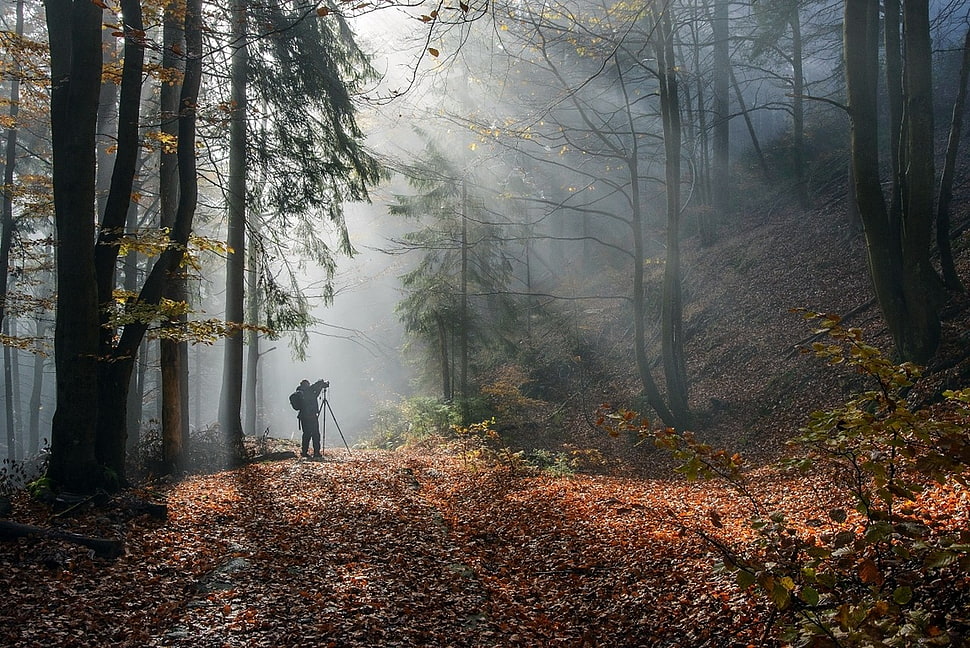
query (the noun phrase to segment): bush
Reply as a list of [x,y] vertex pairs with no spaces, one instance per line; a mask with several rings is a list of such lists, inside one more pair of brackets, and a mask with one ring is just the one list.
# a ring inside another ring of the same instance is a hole
[[459,405],[454,402],[445,402],[429,397],[415,397],[393,404],[387,404],[375,413],[370,438],[363,444],[367,447],[385,449],[393,449],[414,444],[433,437],[447,435],[453,426],[460,424],[461,414]]
[[[836,409],[812,414],[800,437],[792,442],[797,452],[785,467],[805,472],[819,470],[839,478],[834,483],[854,508],[829,510],[830,524],[818,520],[815,528],[792,524],[783,510],[753,517],[752,528],[757,536],[754,550],[717,544],[724,557],[722,568],[734,573],[738,587],[768,599],[782,614],[784,639],[797,646],[960,646],[970,631],[965,614],[970,602],[970,531],[964,523],[920,506],[920,494],[930,486],[966,489],[970,475],[970,390],[946,392],[946,402],[918,409],[906,400],[920,374],[918,366],[892,363],[877,349],[864,343],[858,330],[844,327],[837,317],[805,313],[820,324],[817,332],[829,338],[808,350],[832,366],[849,367],[871,380],[873,389],[858,394]],[[691,479],[717,477],[726,479],[747,497],[740,456],[700,443],[688,433],[665,430],[654,431],[632,412],[603,410],[599,424],[613,434],[632,430],[671,452],[680,463],[678,470]]]

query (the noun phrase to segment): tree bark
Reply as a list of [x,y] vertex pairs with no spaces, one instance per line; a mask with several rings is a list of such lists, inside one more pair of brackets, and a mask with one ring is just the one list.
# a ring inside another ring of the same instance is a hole
[[669,405],[677,426],[684,430],[689,424],[689,405],[683,333],[683,303],[680,267],[680,227],[681,123],[670,11],[669,7],[659,19],[659,41],[656,48],[659,70],[660,96],[665,152],[665,183],[667,220],[666,243],[666,259],[663,284],[662,319],[662,350]]
[[468,412],[469,387],[468,383],[469,351],[469,339],[468,288],[468,214],[469,206],[468,201],[467,180],[463,178],[461,189],[461,264],[460,327],[459,331],[460,353],[460,389],[462,425],[469,425]]
[[803,47],[799,6],[797,2],[792,7],[789,23],[792,33],[792,54],[793,88],[792,106],[793,114],[793,132],[792,155],[796,186],[796,197],[800,205],[806,208],[809,204],[809,196],[805,165],[804,128],[804,102],[805,86],[803,64]]
[[[233,0],[232,31],[233,50],[231,66],[231,101],[228,194],[228,250],[226,265],[226,322],[232,325],[241,325],[244,320],[246,187],[247,169],[246,153],[247,149],[247,68],[248,64],[246,0]],[[239,328],[225,337],[223,371],[219,418],[229,460],[234,463],[244,460],[243,433],[241,417],[243,370],[243,331]]]
[[712,203],[717,220],[723,223],[730,210],[731,199],[729,166],[730,124],[729,80],[731,67],[729,44],[729,0],[715,0],[712,25],[714,48],[714,77],[712,86],[714,98],[713,144]]
[[48,477],[70,491],[87,492],[102,484],[103,475],[95,455],[95,448],[98,400],[97,382],[90,378],[98,374],[99,330],[98,301],[94,259],[95,221],[95,140],[102,61],[101,41],[102,9],[93,3],[68,0],[45,0],[51,58],[51,118],[55,219],[57,238],[57,265],[58,305],[55,318],[56,407],[51,428],[51,454]]
[[941,327],[938,311],[943,301],[942,282],[931,262],[932,231],[935,219],[935,129],[933,111],[932,56],[928,0],[906,0],[904,4],[904,35],[905,61],[904,90],[906,99],[905,114],[905,167],[900,167],[899,175],[905,177],[903,222],[901,230],[904,279],[903,288],[908,317],[906,325],[906,356],[920,362],[926,362],[935,351],[940,341]]
[[119,484],[125,484],[127,420],[127,396],[135,349],[127,356],[115,352],[115,329],[109,325],[108,316],[113,311],[114,291],[117,285],[117,266],[120,247],[131,203],[139,152],[139,125],[145,50],[140,0],[121,0],[124,19],[124,60],[119,104],[117,149],[109,193],[99,229],[94,261],[97,280],[100,331],[98,384],[99,398],[96,453],[99,461],[117,478]]
[[[167,337],[159,341],[161,376],[162,463],[165,470],[174,475],[183,467],[187,446],[189,424],[188,413],[188,386],[187,345],[175,338]],[[184,35],[179,19],[181,14],[175,4],[166,4],[164,11],[162,64],[167,74],[160,87],[160,130],[177,142],[180,83],[174,82],[182,73],[181,57],[176,54],[184,50]],[[172,227],[177,217],[179,191],[177,154],[163,147],[160,158],[159,185],[162,227]],[[170,277],[166,295],[171,301],[182,302],[187,299],[184,272]],[[180,332],[187,320],[185,313],[165,324]]]
[[918,162],[925,168],[897,175],[908,183],[903,191],[905,212],[901,222],[896,221],[886,206],[879,173],[877,118],[877,89],[879,42],[879,0],[860,0],[845,4],[844,53],[850,119],[851,161],[859,210],[864,226],[870,272],[875,292],[898,353],[905,361],[926,362],[936,350],[940,336],[938,309],[941,289],[939,279],[929,263],[929,246],[932,215],[927,205],[932,203],[932,183],[927,193],[927,179],[932,177],[932,132],[931,104],[928,95],[931,79],[928,68],[929,55],[928,9],[925,1],[907,3],[907,122],[904,129],[910,168]]
[[453,398],[453,394],[451,381],[450,362],[448,348],[448,329],[441,314],[436,312],[434,316],[436,327],[439,352],[439,362],[442,393],[443,400],[448,401]]
[[[632,102],[626,96],[626,120],[630,130],[631,144],[625,160],[630,186],[630,201],[631,210],[630,225],[633,242],[632,293],[631,301],[634,326],[634,347],[635,361],[643,395],[649,405],[665,425],[672,426],[676,424],[676,418],[667,405],[653,377],[646,349],[646,298],[644,292],[644,270],[645,258],[643,205],[640,188],[639,146],[630,107]],[[627,95],[626,85],[619,60],[617,58],[617,72],[622,92]]]
[[950,207],[953,196],[953,184],[962,131],[963,115],[966,100],[968,80],[970,76],[970,30],[968,30],[964,43],[957,96],[954,102],[944,165],[942,170],[938,195],[937,220],[936,224],[937,242],[945,284],[948,289],[957,292],[964,292],[964,287],[956,271],[952,251],[950,225]]

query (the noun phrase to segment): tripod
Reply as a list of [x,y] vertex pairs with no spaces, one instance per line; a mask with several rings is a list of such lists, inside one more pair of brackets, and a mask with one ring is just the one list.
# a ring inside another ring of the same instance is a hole
[[321,434],[321,455],[325,455],[326,421],[326,416],[328,411],[346,448],[349,453],[350,449],[342,432],[327,398],[327,387],[324,387],[322,394],[323,397],[317,412],[318,417],[323,413],[323,418],[320,432]]

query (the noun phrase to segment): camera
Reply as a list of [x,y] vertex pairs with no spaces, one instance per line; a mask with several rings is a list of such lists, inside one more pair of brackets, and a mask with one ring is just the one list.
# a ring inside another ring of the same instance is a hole
[[324,381],[322,385],[323,388],[325,389],[329,388],[330,384],[329,381]]

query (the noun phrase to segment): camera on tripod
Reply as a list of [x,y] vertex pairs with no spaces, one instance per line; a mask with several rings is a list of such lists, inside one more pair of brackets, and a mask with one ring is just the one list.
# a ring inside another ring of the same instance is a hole
[[322,387],[325,389],[329,388],[330,384],[330,382],[329,381],[325,381],[322,383]]

